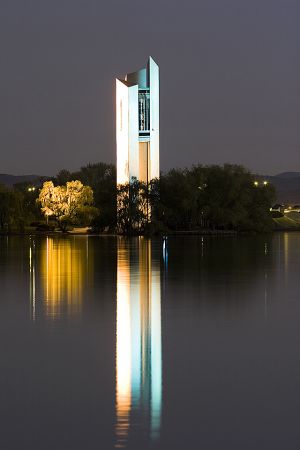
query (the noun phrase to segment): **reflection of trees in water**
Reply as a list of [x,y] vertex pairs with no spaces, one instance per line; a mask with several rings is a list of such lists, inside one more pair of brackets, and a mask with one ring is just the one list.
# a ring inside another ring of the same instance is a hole
[[[92,302],[96,308],[111,308],[113,314],[114,305],[111,301],[109,305],[101,300],[106,296],[111,298],[113,286],[116,282],[116,239],[107,237],[103,238],[84,236],[52,236],[50,237],[30,237],[24,251],[24,266],[29,268],[29,281],[30,315],[33,320],[43,316],[53,319],[59,319],[70,316],[74,316],[81,314],[83,308]],[[98,296],[101,289],[101,297]]]
[[[23,293],[27,293],[28,286],[29,262],[29,254],[28,250],[29,244],[29,237],[25,236],[4,236],[0,236],[0,275],[1,297],[1,301],[4,302],[12,296],[12,298],[21,305]],[[20,294],[22,291],[22,297]]]
[[26,265],[28,261],[28,248],[29,238],[22,236],[6,236],[2,235],[4,236],[0,236],[0,256],[1,274],[5,274],[12,277],[15,280],[16,275],[22,277],[26,272]]
[[162,371],[161,350],[160,275],[160,261],[159,256],[153,257],[151,241],[144,238],[127,240],[119,237],[118,241],[117,266],[117,289],[116,368],[116,447],[125,447],[130,435],[130,431],[143,415],[149,424],[151,436],[155,438],[159,435],[161,408]]
[[253,299],[251,295],[258,285],[264,290],[269,281],[267,279],[276,261],[274,254],[277,245],[272,235],[262,236],[216,237],[173,237],[168,240],[168,253],[169,259],[167,277],[173,280],[169,286],[171,297],[173,288],[175,292],[173,299],[182,302],[196,301],[205,304],[216,304],[231,307],[245,306],[246,302]]
[[[164,242],[159,239],[152,240],[152,245],[165,259],[165,268],[163,274],[164,288],[174,301],[224,306],[228,309],[234,307],[245,309],[246,304],[252,305],[264,296],[267,303],[282,276],[287,285],[292,269],[300,265],[300,255],[298,251],[299,233],[277,233],[272,235],[225,237],[170,237]],[[19,281],[28,284],[26,279],[30,271],[30,280],[28,288],[31,316],[48,314],[52,318],[72,314],[77,314],[83,309],[82,297],[85,297],[85,305],[92,301],[94,307],[110,309],[113,314],[114,303],[101,301],[105,297],[111,297],[112,287],[116,285],[117,267],[117,239],[113,237],[62,236],[49,238],[52,242],[48,260],[48,277],[46,268],[47,263],[46,237],[0,237],[0,261],[3,275],[14,284],[17,273]],[[139,259],[137,239],[127,239],[131,264],[137,267]],[[48,295],[45,299],[48,281]],[[49,257],[52,261],[49,269]]]
[[[102,303],[102,297],[105,296],[111,297],[113,288],[115,290],[116,282],[117,249],[117,242],[115,237],[109,236],[89,236],[90,249],[92,252],[92,257],[90,254],[90,263],[93,267],[93,276],[89,273],[90,280],[89,282],[90,286],[89,295],[94,298],[96,303]],[[114,304],[106,305],[106,307],[110,307],[114,310]],[[99,289],[101,289],[101,298],[99,298]]]
[[89,246],[88,238],[79,236],[73,237],[63,237],[30,238],[29,243],[28,255],[30,279],[30,299],[31,317],[34,321],[37,317],[44,316],[50,319],[57,319],[67,316],[74,316],[81,313],[83,298],[86,292],[85,288],[89,279],[93,277],[92,250]]
[[86,248],[79,243],[69,239],[54,239],[48,236],[41,247],[41,261],[40,272],[42,280],[44,305],[45,316],[54,319],[65,313],[68,315],[78,314],[81,309],[85,271]]

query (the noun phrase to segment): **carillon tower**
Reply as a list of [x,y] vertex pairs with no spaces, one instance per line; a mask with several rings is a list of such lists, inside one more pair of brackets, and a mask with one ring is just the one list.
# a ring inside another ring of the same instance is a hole
[[117,183],[120,184],[130,183],[133,178],[146,183],[155,178],[159,178],[159,67],[150,56],[147,65],[138,71],[126,75],[124,79],[116,79],[116,132],[117,154]]

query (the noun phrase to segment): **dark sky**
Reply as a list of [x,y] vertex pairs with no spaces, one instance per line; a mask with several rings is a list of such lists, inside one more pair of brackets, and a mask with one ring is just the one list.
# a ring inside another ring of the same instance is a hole
[[295,0],[123,0],[0,0],[0,173],[25,174],[35,173],[52,175],[62,168],[73,170],[90,162],[115,162],[114,108],[114,78],[144,66],[149,55],[153,56],[161,69],[161,169],[188,166],[194,163],[240,163],[257,172],[270,174],[288,170],[300,170],[300,1]]

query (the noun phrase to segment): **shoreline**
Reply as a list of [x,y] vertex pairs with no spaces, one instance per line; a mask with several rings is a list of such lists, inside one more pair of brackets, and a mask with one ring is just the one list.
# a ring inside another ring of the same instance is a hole
[[71,231],[66,232],[56,231],[37,231],[19,232],[15,231],[7,232],[0,232],[0,237],[17,236],[49,236],[54,237],[79,236],[116,237],[121,236],[129,238],[142,236],[147,238],[152,237],[179,236],[212,236],[235,237],[249,235],[256,235],[271,234],[281,232],[300,232],[300,227],[298,228],[276,228],[269,232],[265,233],[258,233],[254,231],[241,231],[241,232],[233,230],[197,230],[175,231],[171,231],[154,235],[140,234],[130,234],[130,235],[115,233],[94,233]]

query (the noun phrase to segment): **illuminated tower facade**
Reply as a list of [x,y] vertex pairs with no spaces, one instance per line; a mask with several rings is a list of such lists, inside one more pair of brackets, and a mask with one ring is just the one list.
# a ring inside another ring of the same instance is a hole
[[146,183],[155,178],[159,178],[159,67],[150,56],[147,65],[138,71],[126,75],[124,79],[116,79],[116,132],[117,154],[117,184],[131,183],[132,177]]

